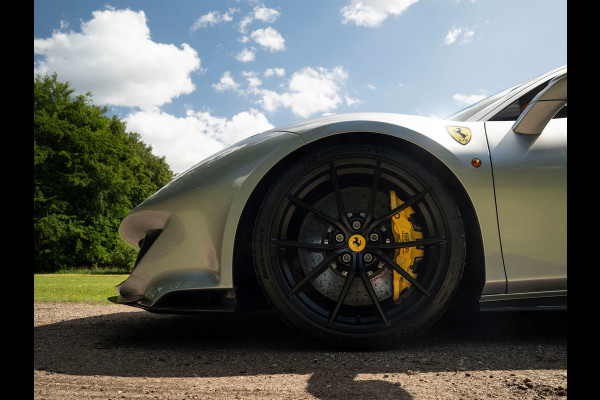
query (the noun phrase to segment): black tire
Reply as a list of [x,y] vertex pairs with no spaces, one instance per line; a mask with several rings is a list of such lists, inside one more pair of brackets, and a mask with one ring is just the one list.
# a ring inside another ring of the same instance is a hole
[[[316,150],[282,173],[265,198],[257,217],[254,234],[253,253],[258,280],[268,301],[281,318],[293,328],[323,342],[344,347],[386,347],[405,342],[431,326],[444,312],[461,278],[465,256],[464,228],[458,209],[451,195],[434,174],[409,157],[396,151],[371,145],[347,145]],[[411,267],[417,276],[396,301],[390,293],[394,271],[405,276],[394,259],[397,244],[391,232],[391,217],[400,210],[391,211],[389,190],[414,210],[410,221],[422,235],[422,258]],[[362,251],[357,251],[361,239],[365,240]],[[359,235],[354,243],[349,242],[351,235]]]

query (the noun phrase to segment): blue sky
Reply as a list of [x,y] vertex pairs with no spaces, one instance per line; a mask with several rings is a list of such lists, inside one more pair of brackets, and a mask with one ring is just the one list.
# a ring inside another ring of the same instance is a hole
[[567,64],[567,0],[333,0],[329,1],[181,0],[173,1],[141,0],[34,0],[34,74],[57,73],[60,81],[69,81],[77,93],[92,92],[95,105],[108,105],[110,111],[126,122],[128,130],[138,132],[157,155],[164,156],[173,170],[179,173],[229,144],[272,127],[327,114],[355,112],[392,112],[442,118],[475,101],[517,83]]

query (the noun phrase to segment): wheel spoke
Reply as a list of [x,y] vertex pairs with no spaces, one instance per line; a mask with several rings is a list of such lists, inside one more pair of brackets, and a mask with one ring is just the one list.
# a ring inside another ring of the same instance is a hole
[[365,218],[364,222],[364,226],[368,226],[368,225],[374,217],[374,213],[376,197],[380,179],[381,175],[381,160],[377,160],[374,170],[373,182],[370,195],[367,212]]
[[387,243],[370,243],[369,245],[370,249],[371,247],[379,249],[396,249],[410,247],[420,246],[433,245],[442,243],[446,242],[447,238],[442,236],[440,237],[430,238],[426,239],[422,239],[414,241],[399,242]]
[[311,206],[311,205],[307,203],[302,200],[295,197],[290,194],[287,194],[286,197],[293,203],[316,215],[326,221],[334,225],[339,229],[346,235],[348,235],[347,229],[338,221],[332,217],[327,215]]
[[343,201],[343,199],[340,188],[337,173],[334,166],[334,162],[330,162],[329,167],[330,165],[330,176],[332,183],[338,207],[338,211],[342,220],[348,231],[352,230],[349,222]]
[[339,255],[344,252],[343,248],[342,250],[335,251],[329,254],[314,268],[307,274],[288,292],[287,297],[289,298],[296,294],[304,285],[324,271],[330,261]]
[[402,211],[408,207],[410,207],[422,200],[428,193],[424,191],[419,193],[418,193],[399,206],[393,209],[386,214],[376,219],[367,230],[367,234],[375,227],[380,224],[384,221],[392,217],[396,214]]
[[369,293],[370,296],[378,311],[380,316],[384,323],[386,327],[389,327],[389,322],[385,313],[382,308],[365,269],[362,258],[360,254],[355,253],[358,261],[358,267],[365,287]]
[[271,239],[271,244],[274,245],[284,247],[290,247],[307,249],[321,251],[328,251],[337,250],[347,246],[345,243],[337,244],[329,244],[313,243],[292,241],[276,239]]
[[335,307],[330,316],[328,323],[328,327],[331,327],[337,318],[340,308],[345,298],[353,279],[355,272],[356,268],[356,264],[353,260],[350,270],[347,275],[345,283],[339,296]]
[[395,263],[395,262],[382,252],[376,249],[375,248],[373,252],[400,274],[424,294],[428,297],[431,296],[431,292],[414,279],[409,273]]

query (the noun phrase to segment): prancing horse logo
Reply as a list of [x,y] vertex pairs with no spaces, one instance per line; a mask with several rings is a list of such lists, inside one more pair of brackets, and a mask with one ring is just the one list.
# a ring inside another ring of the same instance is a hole
[[470,141],[471,137],[471,132],[469,128],[456,126],[448,126],[446,128],[449,134],[458,142],[463,145],[465,145]]
[[366,245],[365,240],[362,236],[357,234],[350,237],[348,241],[348,245],[351,250],[355,252],[359,252],[363,250],[364,249]]

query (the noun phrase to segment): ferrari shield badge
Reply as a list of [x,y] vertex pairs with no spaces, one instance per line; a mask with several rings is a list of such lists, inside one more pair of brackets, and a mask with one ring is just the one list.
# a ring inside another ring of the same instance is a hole
[[449,134],[458,142],[463,145],[465,145],[470,141],[471,137],[471,132],[469,128],[456,126],[448,126],[446,128]]

